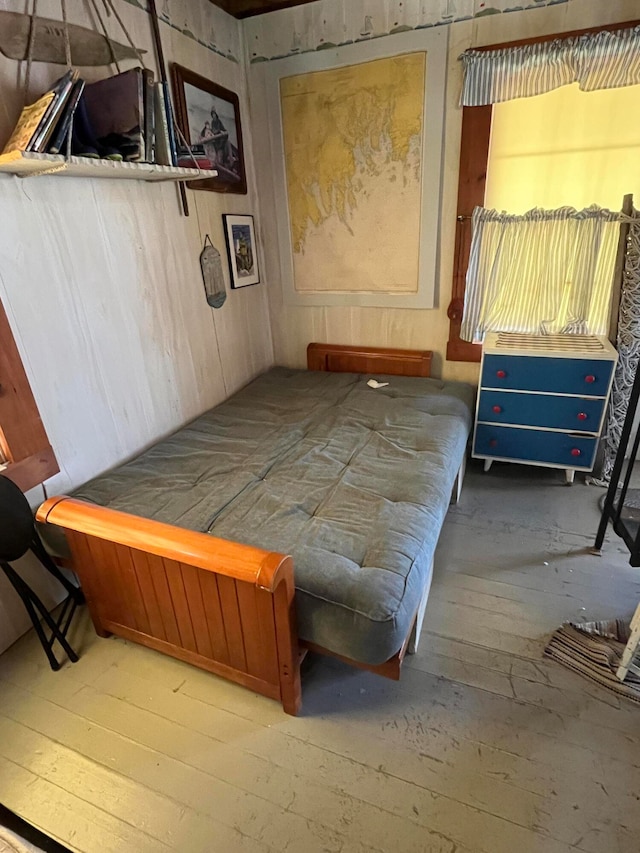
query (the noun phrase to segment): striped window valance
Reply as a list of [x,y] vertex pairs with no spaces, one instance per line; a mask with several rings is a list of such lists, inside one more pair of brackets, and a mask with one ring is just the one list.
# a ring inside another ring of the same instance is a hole
[[640,84],[640,26],[613,31],[605,30],[590,34],[489,51],[469,50],[461,55],[464,72],[461,102],[463,106],[479,106],[543,94],[559,87],[577,82],[582,91],[591,91]]

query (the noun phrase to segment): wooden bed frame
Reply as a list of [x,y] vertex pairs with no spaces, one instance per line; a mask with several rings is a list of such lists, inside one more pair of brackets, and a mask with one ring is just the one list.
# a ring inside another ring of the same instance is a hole
[[[326,649],[301,642],[297,637],[294,598],[295,593],[293,561],[290,556],[266,551],[62,496],[46,500],[37,511],[37,520],[64,528],[72,556],[72,567],[80,577],[95,630],[102,638],[114,634],[181,659],[281,702],[286,713],[297,715],[301,704],[300,664],[307,650],[330,654]],[[311,343],[307,352],[308,368],[315,370],[429,377],[432,352],[376,348],[359,348]],[[415,633],[424,610],[425,594],[411,631],[396,655],[385,663],[374,667],[348,659],[351,664],[398,680],[402,659],[410,644],[415,645]]]

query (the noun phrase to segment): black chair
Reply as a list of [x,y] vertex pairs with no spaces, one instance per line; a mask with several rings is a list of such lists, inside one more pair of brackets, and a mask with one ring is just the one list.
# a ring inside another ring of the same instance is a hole
[[[79,658],[66,639],[76,607],[85,601],[82,590],[70,582],[57,567],[45,549],[37,532],[30,507],[22,491],[9,479],[0,474],[0,566],[23,602],[53,670],[58,670],[61,666],[53,652],[53,645],[57,640],[70,660],[75,663]],[[25,555],[29,551],[36,557],[47,571],[55,577],[68,594],[55,621],[39,597],[10,564]],[[52,634],[48,639],[42,624],[42,619]]]

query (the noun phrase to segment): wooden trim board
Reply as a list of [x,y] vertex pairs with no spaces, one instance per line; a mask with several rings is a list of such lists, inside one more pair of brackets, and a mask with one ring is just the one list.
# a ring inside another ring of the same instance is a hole
[[0,473],[12,480],[25,492],[60,471],[44,426],[4,307],[0,300],[0,453],[9,464]]

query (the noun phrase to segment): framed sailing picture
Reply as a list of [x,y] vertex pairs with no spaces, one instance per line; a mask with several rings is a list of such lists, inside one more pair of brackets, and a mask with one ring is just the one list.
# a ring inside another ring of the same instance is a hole
[[225,234],[230,271],[231,287],[235,289],[259,283],[260,279],[253,216],[249,215],[223,215],[224,230]]
[[189,182],[189,188],[243,194],[247,191],[238,95],[233,92],[175,63],[172,67],[172,75],[177,124],[183,139],[178,140],[179,157],[192,157],[205,168],[217,169],[218,177]]

